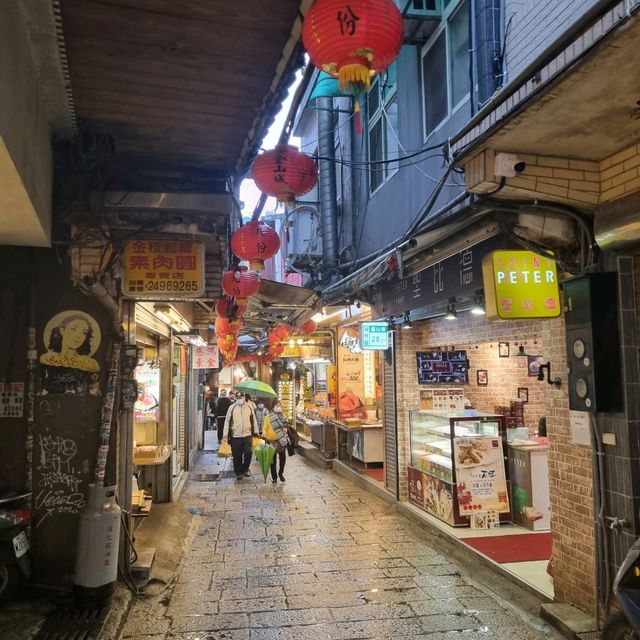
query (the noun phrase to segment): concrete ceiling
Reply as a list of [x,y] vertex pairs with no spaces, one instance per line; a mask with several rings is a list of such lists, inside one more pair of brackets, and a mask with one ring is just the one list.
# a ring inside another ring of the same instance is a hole
[[599,161],[631,145],[640,138],[640,73],[638,69],[638,43],[640,39],[640,20],[633,20],[614,38],[607,41],[539,98],[525,107],[492,136],[486,146],[505,151],[578,158]]

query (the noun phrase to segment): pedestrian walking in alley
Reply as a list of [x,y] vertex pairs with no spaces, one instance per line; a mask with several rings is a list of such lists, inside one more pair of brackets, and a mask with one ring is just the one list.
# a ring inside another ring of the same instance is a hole
[[[289,444],[289,439],[286,421],[282,412],[282,406],[279,400],[276,400],[272,409],[265,418],[263,428],[263,432],[265,436],[276,448],[276,455],[271,465],[271,471],[272,483],[276,484],[278,478],[284,483],[286,480],[283,474],[286,462],[287,447]],[[279,460],[279,471],[277,471],[277,466]]]
[[257,408],[256,404],[252,398],[250,394],[246,393],[244,397],[245,397],[245,401],[248,406],[255,412],[256,408]]
[[259,435],[262,437],[263,427],[264,421],[269,412],[268,408],[266,407],[263,399],[258,399],[257,405],[256,409],[254,413],[256,418],[257,427]]
[[246,403],[242,394],[238,394],[235,403],[230,406],[225,417],[222,440],[230,444],[232,452],[234,471],[237,479],[240,480],[244,477],[250,477],[249,469],[252,457],[252,439],[256,432],[256,423],[253,410]]
[[222,442],[224,426],[227,413],[233,402],[232,396],[232,392],[229,392],[228,398],[226,392],[223,388],[220,392],[220,396],[216,402],[215,411],[215,418],[217,425],[217,433],[218,445]]

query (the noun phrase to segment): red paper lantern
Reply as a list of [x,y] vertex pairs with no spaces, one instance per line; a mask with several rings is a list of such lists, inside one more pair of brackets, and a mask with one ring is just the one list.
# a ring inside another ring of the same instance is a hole
[[[303,26],[303,43],[314,65],[329,74],[339,78],[341,91],[351,93],[355,98],[364,90],[369,90],[371,76],[385,69],[397,58],[403,43],[404,27],[402,15],[392,0],[351,0],[347,3],[342,0],[316,0],[306,14]],[[355,109],[359,119],[359,105],[356,99]]]
[[278,144],[275,149],[264,152],[257,157],[252,166],[252,176],[256,184],[261,191],[270,196],[276,197],[279,201],[291,204],[295,202],[295,198],[308,193],[317,183],[317,168],[313,158],[301,152],[294,146],[285,144]]
[[315,66],[340,79],[340,89],[344,91],[351,84],[358,84],[368,88],[371,76],[387,68],[397,57],[402,46],[404,30],[402,15],[392,0],[350,0],[349,4],[341,0],[315,0],[305,18],[303,26],[303,44]]
[[234,332],[232,327],[230,323],[226,318],[219,316],[215,322],[215,333],[218,338],[222,338]]
[[282,341],[287,339],[291,336],[293,332],[293,328],[289,325],[283,324],[279,324],[274,330],[275,335]]
[[247,267],[242,266],[224,273],[222,279],[222,288],[226,294],[237,299],[245,299],[254,294],[260,289],[260,280],[258,274],[247,269]]
[[284,346],[280,344],[275,344],[277,345],[272,345],[269,350],[270,354],[276,356],[281,355],[284,351]]
[[258,221],[251,221],[235,231],[231,238],[230,243],[232,251],[241,259],[249,261],[251,269],[259,271],[264,268],[264,261],[274,256],[277,252],[280,246],[280,238],[274,229],[265,223]]
[[298,328],[301,333],[308,334],[313,333],[317,328],[317,324],[313,319],[309,319]]

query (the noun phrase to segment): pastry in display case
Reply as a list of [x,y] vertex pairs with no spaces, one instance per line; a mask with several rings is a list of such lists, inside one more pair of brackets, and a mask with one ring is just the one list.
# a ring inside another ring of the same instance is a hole
[[[466,477],[464,496],[461,501],[457,483],[457,466],[470,467],[469,461],[464,457],[464,463],[458,464],[454,455],[456,445],[469,448],[469,456],[473,456],[477,450],[470,443],[486,442],[487,446],[498,446],[502,452],[502,439],[505,433],[503,416],[480,414],[469,416],[464,416],[432,412],[424,410],[410,411],[410,447],[409,492],[410,500],[425,510],[452,525],[460,526],[469,525],[468,514],[475,510],[482,508],[477,500],[474,504],[469,498]],[[500,460],[504,457],[500,452]]]

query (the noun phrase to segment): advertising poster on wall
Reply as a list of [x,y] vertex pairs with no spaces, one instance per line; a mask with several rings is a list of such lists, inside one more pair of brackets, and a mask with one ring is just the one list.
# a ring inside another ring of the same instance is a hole
[[134,405],[134,421],[139,422],[158,422],[160,419],[160,369],[156,367],[152,367],[144,365],[136,368],[135,372],[135,376],[138,388],[138,395]]
[[461,515],[468,515],[479,512],[495,511],[499,513],[509,513],[509,505],[502,442],[501,437],[488,437],[454,438],[454,448],[458,503]]
[[338,370],[338,417],[342,419],[349,418],[367,419],[367,414],[364,404],[365,391],[364,356],[360,344],[359,328],[357,325],[352,327],[343,327],[338,330],[338,346],[337,350],[338,356],[337,362]]

